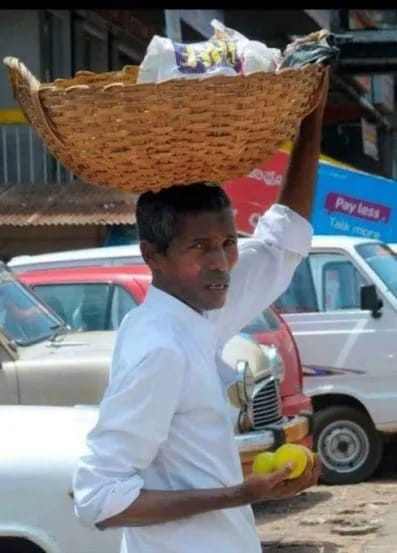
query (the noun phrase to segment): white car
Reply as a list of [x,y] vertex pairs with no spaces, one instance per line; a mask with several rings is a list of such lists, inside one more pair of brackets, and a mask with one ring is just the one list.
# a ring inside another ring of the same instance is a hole
[[97,420],[98,408],[93,406],[56,406],[0,405],[0,444],[0,488],[1,492],[0,511],[0,553],[118,553],[120,545],[121,529],[109,529],[102,531],[82,525],[75,515],[73,507],[72,488],[73,473],[79,457],[86,452],[85,437]]
[[8,267],[16,273],[22,272],[29,270],[56,268],[73,266],[112,265],[122,265],[128,263],[132,260],[136,263],[143,262],[139,244],[135,243],[134,244],[114,246],[87,248],[76,250],[69,250],[39,254],[29,255],[19,255],[11,258],[7,263]]
[[0,426],[0,487],[1,491],[0,512],[0,552],[5,553],[115,553],[119,551],[121,532],[118,528],[102,531],[82,526],[73,511],[73,500],[71,495],[73,470],[85,447],[85,436],[95,423],[97,415],[97,408],[49,406],[10,406],[0,405],[0,418],[2,422]]

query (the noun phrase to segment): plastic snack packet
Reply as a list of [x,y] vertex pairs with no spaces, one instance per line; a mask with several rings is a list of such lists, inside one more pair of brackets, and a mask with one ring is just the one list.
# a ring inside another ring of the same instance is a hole
[[220,21],[214,19],[211,23],[214,30],[213,36],[207,41],[188,44],[179,43],[166,38],[155,35],[150,42],[145,56],[139,70],[137,84],[153,82],[159,83],[176,78],[199,79],[222,75],[231,76],[241,74],[247,75],[259,71],[275,71],[281,61],[281,50],[269,48],[261,42],[248,40],[244,35],[223,25]]
[[288,68],[297,68],[312,63],[331,64],[336,62],[339,56],[339,49],[334,44],[334,36],[326,30],[321,30],[296,39],[285,48],[282,62],[279,69]]

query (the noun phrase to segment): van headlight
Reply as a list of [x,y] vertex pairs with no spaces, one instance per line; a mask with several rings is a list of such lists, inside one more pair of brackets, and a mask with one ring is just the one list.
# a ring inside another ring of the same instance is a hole
[[267,359],[268,366],[272,375],[276,378],[281,382],[283,382],[285,375],[285,365],[281,355],[278,349],[275,345],[265,346],[267,345],[260,345],[260,347]]

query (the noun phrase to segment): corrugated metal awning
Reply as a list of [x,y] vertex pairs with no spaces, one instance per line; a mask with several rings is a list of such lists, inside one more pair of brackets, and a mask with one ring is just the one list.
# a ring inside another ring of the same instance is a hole
[[118,225],[135,223],[135,208],[137,196],[102,186],[87,184],[79,181],[68,184],[37,185],[29,184],[0,185],[0,226],[8,225],[13,226],[33,226],[70,225],[76,226],[85,225]]

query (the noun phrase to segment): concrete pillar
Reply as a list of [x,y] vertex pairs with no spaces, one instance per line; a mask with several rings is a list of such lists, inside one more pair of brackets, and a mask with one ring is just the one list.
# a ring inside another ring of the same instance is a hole
[[174,9],[169,10],[164,10],[165,14],[165,21],[166,33],[167,37],[174,41],[178,42],[182,42],[182,34],[181,25],[180,10]]
[[216,10],[204,9],[202,10],[180,10],[180,15],[183,20],[206,38],[210,38],[213,34],[213,30],[211,24],[212,19],[216,19],[224,23],[224,14],[223,10]]
[[319,26],[319,27],[325,29],[330,30],[331,22],[331,10],[327,10],[323,9],[324,10],[304,10],[308,16],[309,15]]

